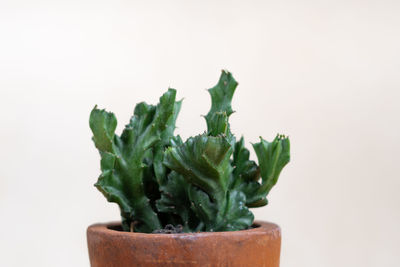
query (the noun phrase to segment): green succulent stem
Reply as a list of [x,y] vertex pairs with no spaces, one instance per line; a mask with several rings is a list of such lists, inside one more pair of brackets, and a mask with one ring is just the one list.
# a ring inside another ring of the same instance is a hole
[[109,201],[118,204],[121,213],[123,231],[131,231],[134,224],[134,231],[149,233],[162,228],[169,224],[182,225],[184,232],[211,231],[232,231],[246,229],[252,225],[255,216],[248,208],[264,206],[268,204],[267,195],[276,183],[283,168],[290,160],[290,141],[285,135],[277,135],[272,143],[260,138],[260,142],[252,144],[258,160],[258,164],[251,159],[243,137],[238,142],[230,129],[229,118],[233,113],[231,102],[238,84],[230,72],[222,71],[219,81],[215,86],[208,90],[211,97],[211,107],[205,118],[207,126],[206,132],[183,141],[179,135],[174,135],[175,125],[182,102],[176,100],[176,90],[170,89],[162,95],[157,105],[150,105],[143,102],[136,105],[133,115],[120,136],[115,133],[117,121],[113,113],[94,107],[90,115],[89,124],[93,134],[93,141],[100,154],[101,173],[95,186]]

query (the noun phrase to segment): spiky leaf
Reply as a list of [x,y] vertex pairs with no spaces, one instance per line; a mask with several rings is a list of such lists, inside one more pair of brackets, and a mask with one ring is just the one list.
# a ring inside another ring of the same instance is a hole
[[183,175],[188,182],[200,188],[209,194],[211,198],[215,201],[222,199],[227,188],[228,183],[231,171],[229,160],[232,150],[229,144],[224,137],[215,137],[203,135],[197,135],[199,136],[189,138],[185,143],[177,147],[170,147],[166,152],[164,164],[171,169]]
[[[133,221],[139,222],[135,229],[142,232],[150,232],[161,227],[157,214],[154,212],[149,199],[146,195],[144,183],[148,177],[142,177],[148,166],[144,163],[151,164],[151,160],[145,160],[146,154],[149,155],[149,151],[155,144],[161,140],[164,133],[171,128],[166,124],[172,121],[171,117],[176,117],[175,113],[175,99],[176,91],[170,88],[160,99],[160,103],[156,106],[148,105],[144,103],[139,103],[135,108],[133,116],[120,137],[114,134],[110,134],[111,131],[105,130],[103,134],[101,129],[115,129],[116,121],[107,118],[115,118],[113,114],[104,111],[100,111],[96,108],[92,111],[90,119],[90,125],[94,135],[94,139],[96,146],[100,150],[102,157],[102,172],[96,186],[106,197],[108,201],[117,203],[120,206],[124,229],[129,231],[130,225]],[[99,119],[99,114],[103,114],[104,119]],[[110,142],[110,136],[114,137]]]
[[[177,147],[171,147],[167,150],[164,163],[170,168],[180,174],[193,186],[189,192],[189,197],[192,203],[192,208],[196,215],[204,223],[205,231],[222,231],[236,229],[244,229],[251,225],[252,221],[251,214],[245,206],[245,198],[244,194],[233,190],[229,192],[229,184],[233,169],[230,163],[230,158],[232,154],[232,148],[226,138],[222,136],[216,137],[204,135],[200,135],[189,139],[183,144]],[[240,210],[237,214],[231,211],[236,208]]]
[[260,142],[253,145],[255,151],[258,159],[262,181],[262,185],[259,191],[268,194],[271,189],[276,183],[283,168],[290,160],[290,142],[288,138],[282,135],[277,135],[275,139],[271,142],[268,142],[260,137]]
[[259,191],[261,186],[259,182],[260,178],[260,172],[259,168],[255,162],[249,159],[250,155],[249,151],[245,148],[244,139],[243,137],[235,144],[232,164],[234,168],[232,185],[231,187],[244,193],[246,197],[246,205],[253,208],[256,203],[260,203],[261,200],[265,199],[265,195],[263,192]]
[[[161,194],[161,198],[156,201],[157,211],[178,216],[180,220],[174,220],[174,224],[182,224],[184,232],[189,232],[193,226],[199,224],[198,219],[194,215],[191,209],[191,202],[189,197],[189,193],[191,186],[181,175],[173,171],[168,175],[168,178],[164,185],[160,185]],[[169,220],[173,220],[172,218]]]
[[226,205],[224,218],[222,222],[224,222],[220,226],[215,229],[218,231],[234,231],[240,229],[246,229],[253,224],[254,216],[246,206],[246,197],[244,193],[236,190],[228,191],[227,201],[227,205]]
[[209,135],[214,136],[223,135],[227,137],[228,141],[232,144],[234,143],[234,137],[231,132],[229,122],[229,117],[233,112],[231,105],[233,95],[238,84],[234,78],[233,78],[232,74],[226,71],[222,71],[220,78],[216,86],[208,90],[211,96],[212,104],[210,109],[208,113],[205,117],[207,124],[207,131]]

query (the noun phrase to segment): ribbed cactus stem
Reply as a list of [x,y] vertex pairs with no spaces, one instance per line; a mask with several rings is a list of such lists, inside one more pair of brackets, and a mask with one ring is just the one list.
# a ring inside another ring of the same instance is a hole
[[143,102],[136,105],[133,115],[120,136],[114,133],[118,122],[113,113],[95,107],[91,112],[89,122],[93,135],[93,140],[101,156],[101,174],[95,186],[102,192],[109,202],[117,203],[120,207],[123,229],[127,231],[148,232],[159,232],[162,227],[176,225],[185,232],[210,231],[230,231],[246,229],[252,225],[254,217],[248,207],[259,207],[267,204],[267,195],[277,181],[282,169],[290,161],[290,143],[288,137],[279,133],[271,143],[261,138],[259,143],[252,144],[258,159],[258,164],[251,159],[243,137],[238,142],[230,129],[229,118],[233,113],[231,102],[238,83],[229,72],[223,70],[219,80],[215,86],[208,90],[211,96],[211,108],[205,117],[208,130],[203,134],[188,138],[184,143],[180,137],[174,135],[175,124],[181,105],[181,101],[176,101],[176,90],[170,89],[161,97],[158,105],[149,105]]

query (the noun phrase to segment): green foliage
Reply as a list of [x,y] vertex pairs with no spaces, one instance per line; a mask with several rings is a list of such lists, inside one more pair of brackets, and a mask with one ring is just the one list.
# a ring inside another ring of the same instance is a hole
[[115,132],[117,121],[114,114],[94,107],[90,115],[90,127],[93,133],[93,140],[101,155],[101,174],[95,186],[102,192],[109,202],[117,203],[120,208],[124,231],[151,232],[163,228],[166,224],[182,225],[185,232],[208,231],[232,231],[246,229],[252,225],[254,217],[249,208],[267,205],[267,195],[276,183],[282,169],[290,161],[290,139],[280,134],[270,143],[261,138],[260,142],[253,145],[259,164],[251,160],[249,150],[245,148],[243,136],[238,142],[230,130],[229,118],[233,111],[231,105],[233,95],[238,84],[229,72],[223,71],[217,85],[209,90],[212,102],[211,109],[205,117],[207,125],[207,133],[188,138],[184,143],[179,136],[174,136],[175,124],[181,105],[181,101],[176,101],[176,90],[170,89],[161,97],[158,105],[154,106],[142,102],[136,105],[133,116],[119,137]]

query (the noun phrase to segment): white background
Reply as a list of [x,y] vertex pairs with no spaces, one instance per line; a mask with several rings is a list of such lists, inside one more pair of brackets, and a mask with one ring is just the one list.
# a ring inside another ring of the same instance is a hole
[[363,266],[400,267],[400,175],[399,151],[400,147],[400,2],[387,0],[319,1],[294,0],[290,1],[45,1],[2,1],[0,8],[0,266],[88,266],[85,230],[92,223],[120,219],[116,204],[109,204],[93,186],[99,174],[99,156],[92,143],[88,122],[89,113],[95,104],[114,112],[119,120],[118,133],[127,122],[135,104],[140,101],[155,103],[168,86],[178,89],[178,97],[184,99],[177,130],[184,138],[203,132],[206,126],[201,114],[206,114],[211,103],[205,90],[216,83],[222,68],[230,70],[239,83],[233,104],[236,113],[231,116],[231,125],[236,136],[245,135],[247,143],[257,142],[259,134],[270,141],[278,132],[290,135],[292,146],[292,162],[283,170],[279,182],[270,195],[270,205],[254,211],[257,218],[278,223],[283,231],[281,267],[312,267]]

